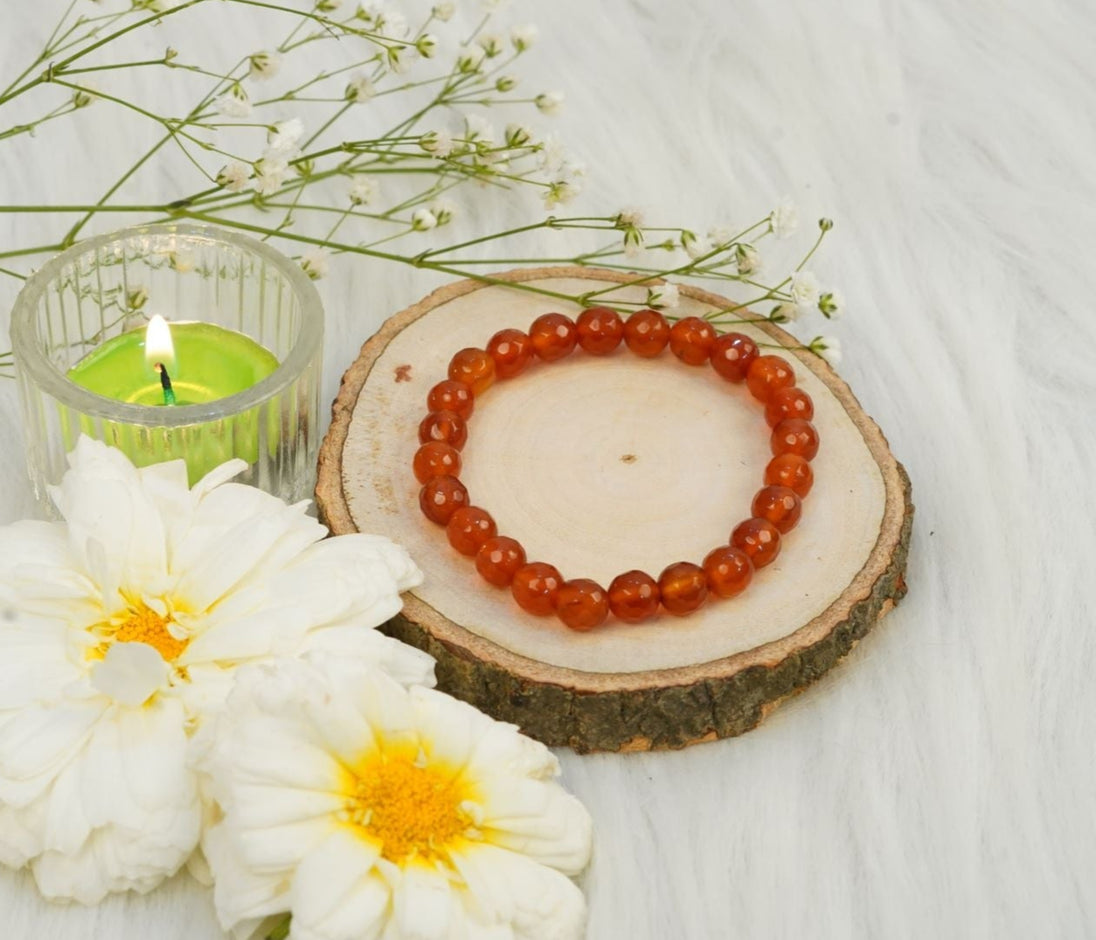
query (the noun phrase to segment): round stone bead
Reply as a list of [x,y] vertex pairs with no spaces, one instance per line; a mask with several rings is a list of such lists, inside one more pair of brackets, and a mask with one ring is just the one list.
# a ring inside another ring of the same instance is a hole
[[607,593],[599,584],[589,579],[575,579],[564,582],[559,588],[556,598],[556,612],[559,618],[567,627],[579,631],[591,630],[605,622],[609,612],[609,603]]
[[712,344],[716,337],[716,333],[709,321],[696,317],[688,317],[677,321],[671,328],[669,344],[672,352],[677,358],[688,365],[699,366],[707,362]]
[[751,510],[755,517],[766,519],[774,525],[784,535],[795,527],[801,517],[802,503],[797,494],[789,488],[781,486],[767,486],[758,491],[753,500]]
[[748,367],[746,379],[750,392],[755,399],[767,404],[771,395],[779,389],[795,385],[795,375],[792,367],[783,357],[772,355],[757,356]]
[[485,350],[473,347],[468,347],[457,352],[451,359],[448,370],[448,375],[451,380],[461,382],[471,388],[474,395],[482,394],[494,383],[496,375],[494,359]]
[[455,511],[469,504],[468,492],[458,478],[451,476],[439,476],[428,481],[420,491],[420,507],[425,517],[440,525],[446,525]]
[[765,406],[765,417],[769,426],[773,427],[785,418],[800,418],[808,421],[812,419],[814,414],[813,402],[808,393],[797,387],[791,386],[772,392]]
[[656,615],[660,600],[659,584],[648,574],[639,570],[631,570],[616,577],[610,585],[608,593],[610,610],[616,618],[628,623],[637,623]]
[[555,361],[565,357],[573,351],[577,342],[577,328],[570,318],[558,313],[548,313],[537,318],[530,327],[529,334],[535,354],[544,361]]
[[770,442],[773,455],[796,454],[810,461],[816,456],[819,448],[819,438],[814,426],[808,421],[797,418],[786,418],[777,424],[773,429]]
[[599,356],[605,355],[615,350],[620,343],[623,336],[623,320],[616,311],[605,307],[592,307],[583,311],[576,320],[576,327],[579,344],[584,351],[592,355]]
[[809,462],[802,456],[792,453],[786,453],[773,458],[766,467],[763,481],[768,485],[777,485],[789,488],[802,499],[808,495],[813,485],[813,472]]
[[473,506],[464,506],[454,511],[446,526],[448,540],[452,547],[462,554],[473,557],[487,540],[497,535],[497,526],[490,514],[482,508]]
[[624,323],[624,341],[630,351],[643,358],[652,358],[660,354],[669,342],[670,334],[670,325],[662,314],[648,308],[632,313]]
[[433,441],[422,445],[415,454],[413,460],[413,471],[420,483],[427,483],[431,478],[447,475],[459,477],[462,464],[460,454],[455,448],[448,444],[438,441]]
[[662,606],[671,613],[677,615],[684,615],[696,610],[704,603],[708,592],[707,576],[701,567],[688,562],[679,562],[670,565],[661,573],[658,582]]
[[522,609],[533,614],[543,616],[554,612],[557,594],[563,580],[558,569],[547,563],[536,562],[523,565],[514,574],[511,584],[511,594]]
[[511,378],[521,373],[527,367],[533,356],[533,346],[530,337],[525,333],[516,329],[504,329],[493,335],[487,345],[486,350],[494,361],[497,378]]
[[745,590],[752,579],[753,567],[749,557],[742,549],[729,545],[714,548],[705,558],[702,564],[708,583],[709,590],[714,594],[723,598],[733,597]]
[[448,444],[458,450],[462,449],[467,440],[468,432],[466,422],[456,412],[444,410],[429,413],[420,424],[418,431],[420,443],[424,444],[433,441],[440,441]]
[[498,587],[506,587],[510,585],[517,570],[527,562],[523,547],[515,540],[505,536],[493,536],[485,541],[476,553],[475,562],[477,570],[486,581]]
[[736,384],[745,380],[749,366],[759,355],[759,350],[755,342],[743,333],[728,333],[717,337],[712,343],[710,351],[710,359],[713,369],[723,378]]
[[771,563],[778,556],[780,549],[780,532],[769,520],[758,518],[751,518],[739,524],[732,532],[730,542],[732,546],[740,549],[748,555],[755,569],[761,568]]
[[470,418],[474,409],[474,395],[472,390],[469,386],[462,382],[446,379],[435,385],[428,394],[427,399],[428,411],[434,412],[445,411],[453,411],[465,420]]

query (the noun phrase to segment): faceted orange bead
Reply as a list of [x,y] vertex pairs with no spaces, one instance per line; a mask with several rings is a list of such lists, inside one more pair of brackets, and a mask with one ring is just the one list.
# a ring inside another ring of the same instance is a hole
[[430,412],[419,425],[419,441],[424,444],[433,441],[441,441],[449,444],[458,450],[462,449],[467,440],[468,431],[465,421],[456,412],[444,411]]
[[609,612],[609,603],[606,591],[595,582],[589,579],[573,579],[565,582],[559,587],[556,598],[556,612],[562,622],[570,628],[579,631],[587,631],[600,625],[606,620]]
[[454,412],[467,421],[470,417],[474,408],[474,395],[472,389],[462,382],[447,379],[440,382],[431,389],[427,397],[427,407],[429,412],[450,411]]
[[813,472],[809,463],[804,457],[791,453],[785,453],[772,459],[766,467],[764,478],[765,484],[784,486],[792,490],[802,499],[808,495],[813,485]]
[[559,588],[563,582],[563,578],[555,567],[547,563],[536,562],[523,565],[514,574],[511,586],[511,594],[522,609],[530,613],[542,616],[552,613],[555,609],[555,603]]
[[772,392],[765,406],[765,418],[771,428],[785,418],[800,418],[808,421],[812,419],[814,414],[813,402],[808,393],[797,387],[792,386]]
[[579,344],[586,353],[599,356],[608,354],[617,348],[623,336],[623,320],[616,311],[605,307],[593,307],[583,311],[575,321]]
[[701,567],[688,562],[679,562],[670,565],[661,573],[658,582],[662,606],[671,613],[677,615],[684,615],[696,610],[704,603],[708,592],[707,576]]
[[439,476],[428,481],[420,491],[420,507],[427,518],[440,525],[446,525],[456,510],[469,504],[469,497],[466,489],[456,476]]
[[483,394],[494,382],[496,376],[494,359],[483,349],[468,347],[457,352],[451,359],[448,370],[450,380],[458,381],[470,387],[475,395]]
[[771,449],[774,456],[791,453],[804,457],[808,461],[813,460],[819,450],[819,438],[813,425],[808,421],[797,418],[785,418],[774,427],[771,437]]
[[784,486],[767,486],[758,491],[753,500],[751,510],[754,516],[769,520],[783,535],[793,529],[800,519],[802,511],[802,502],[794,491]]
[[709,590],[720,597],[727,598],[735,596],[745,590],[752,579],[753,565],[749,557],[742,549],[729,545],[717,547],[706,555],[702,565],[708,581]]
[[475,555],[483,544],[497,534],[497,526],[491,515],[481,508],[473,506],[464,506],[454,511],[447,524],[447,538],[452,547],[462,554],[469,556]]
[[714,370],[723,378],[734,383],[740,383],[745,379],[750,365],[759,355],[759,350],[755,342],[749,337],[741,333],[727,333],[716,338],[712,343],[710,351],[710,360]]
[[793,386],[796,382],[793,368],[784,358],[773,355],[763,355],[756,358],[748,367],[746,381],[752,396],[763,403],[767,403],[771,394],[778,389]]
[[461,469],[461,460],[460,453],[452,446],[443,442],[433,441],[422,445],[416,453],[413,459],[413,472],[421,484],[435,477],[447,475],[458,477]]
[[657,611],[660,600],[658,584],[649,574],[638,570],[631,570],[616,577],[609,586],[608,595],[610,609],[614,616],[627,623],[638,623],[654,615]]
[[515,540],[505,536],[495,536],[486,540],[476,552],[475,563],[477,570],[484,579],[495,586],[502,587],[510,585],[516,571],[526,563],[525,549]]
[[577,328],[570,318],[558,313],[549,313],[538,317],[530,327],[529,334],[536,356],[545,361],[554,361],[565,357],[573,351],[577,342]]
[[488,342],[486,349],[494,361],[497,378],[511,378],[521,373],[527,367],[533,356],[533,347],[530,337],[525,333],[516,329],[505,329],[494,334]]
[[689,365],[698,366],[708,361],[711,346],[716,337],[716,333],[709,321],[696,317],[687,317],[676,322],[671,328],[669,342],[672,353],[683,362]]
[[633,353],[643,358],[652,358],[660,354],[669,342],[670,328],[668,321],[662,314],[650,309],[643,309],[630,315],[624,325],[624,339],[627,346]]
[[780,550],[780,533],[772,523],[765,519],[751,518],[741,523],[733,530],[730,540],[731,545],[744,551],[749,557],[755,569],[768,565],[776,558]]

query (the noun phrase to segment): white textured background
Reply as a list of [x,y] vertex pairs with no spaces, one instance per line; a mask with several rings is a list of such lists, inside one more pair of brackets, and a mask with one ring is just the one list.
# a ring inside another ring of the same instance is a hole
[[[513,17],[538,21],[542,38],[524,69],[531,89],[561,87],[569,99],[556,130],[589,164],[587,191],[578,207],[607,213],[638,203],[656,220],[707,225],[762,215],[782,194],[794,195],[806,222],[825,212],[839,224],[817,270],[845,290],[851,312],[837,329],[848,353],[842,372],[912,474],[917,514],[906,601],[839,668],[745,737],[664,755],[563,757],[566,782],[591,808],[597,825],[596,858],[587,880],[593,938],[1077,938],[1096,935],[1096,819],[1093,577],[1096,507],[1090,476],[1096,457],[1094,322],[1096,221],[1096,6],[1086,0],[924,0],[740,0],[554,2],[515,7]],[[38,899],[29,877],[0,871],[0,937],[20,938],[218,938],[209,897],[183,875],[147,898],[114,898],[95,910],[55,907]],[[0,142],[0,203],[88,199],[117,171],[118,114],[103,102],[33,142]],[[421,273],[345,263],[322,285],[330,318],[326,379],[329,398],[354,349],[383,319],[435,285]],[[0,524],[34,512],[23,469],[15,388],[0,384]],[[8,75],[48,30],[55,4],[6,1],[0,15],[0,71]],[[236,49],[247,29],[218,29],[190,20],[170,34],[174,45]],[[0,246],[28,242],[43,223],[0,215]],[[177,171],[167,166],[142,184],[149,199]],[[490,225],[507,215],[501,206],[483,218]]]

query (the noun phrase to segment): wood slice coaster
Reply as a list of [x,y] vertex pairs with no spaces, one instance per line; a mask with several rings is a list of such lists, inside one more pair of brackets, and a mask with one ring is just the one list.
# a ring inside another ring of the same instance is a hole
[[[411,464],[428,389],[445,377],[450,356],[465,346],[481,347],[501,328],[526,329],[535,317],[553,310],[576,315],[573,305],[509,286],[468,280],[448,285],[387,321],[346,372],[320,456],[316,496],[321,517],[334,533],[381,532],[407,547],[425,573],[425,583],[406,596],[404,610],[385,631],[435,656],[439,687],[550,745],[567,745],[581,752],[673,748],[743,733],[756,726],[775,705],[827,672],[905,594],[904,572],[913,515],[909,480],[876,424],[864,413],[846,384],[813,353],[788,350],[799,384],[813,396],[821,445],[801,523],[786,537],[779,559],[757,573],[746,593],[729,600],[712,599],[688,618],[661,615],[639,626],[611,620],[588,634],[571,631],[553,617],[535,618],[479,577],[472,561],[449,547],[444,530],[422,517]],[[473,501],[494,515],[500,532],[521,541],[529,559],[554,563],[566,578],[590,577],[606,587],[616,574],[637,567],[657,576],[672,561],[699,561],[746,517],[770,455],[763,410],[743,386],[726,383],[709,367],[686,367],[666,351],[654,361],[641,359],[622,348],[599,360],[579,352],[555,364],[534,364],[520,377],[499,382],[475,402],[461,476]],[[511,271],[495,278],[576,294],[628,276],[583,267]],[[683,286],[676,316],[699,315],[729,304],[723,298]],[[798,345],[792,337],[765,321],[736,328],[767,344]],[[604,298],[643,301],[645,289],[629,285]]]

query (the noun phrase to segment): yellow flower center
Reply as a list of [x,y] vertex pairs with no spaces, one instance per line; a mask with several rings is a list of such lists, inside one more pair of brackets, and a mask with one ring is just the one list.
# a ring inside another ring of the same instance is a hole
[[169,632],[168,625],[173,622],[171,615],[164,616],[149,607],[141,600],[136,600],[106,624],[97,625],[96,632],[105,632],[105,641],[91,651],[92,658],[102,658],[111,642],[133,642],[145,643],[158,651],[165,661],[174,662],[188,646],[189,639],[178,639]]
[[445,858],[447,846],[467,831],[474,824],[462,807],[464,799],[463,789],[454,779],[454,775],[431,766],[422,766],[405,756],[379,755],[357,771],[349,803],[351,822],[381,843],[381,856],[394,863],[401,863],[414,856],[429,860]]

